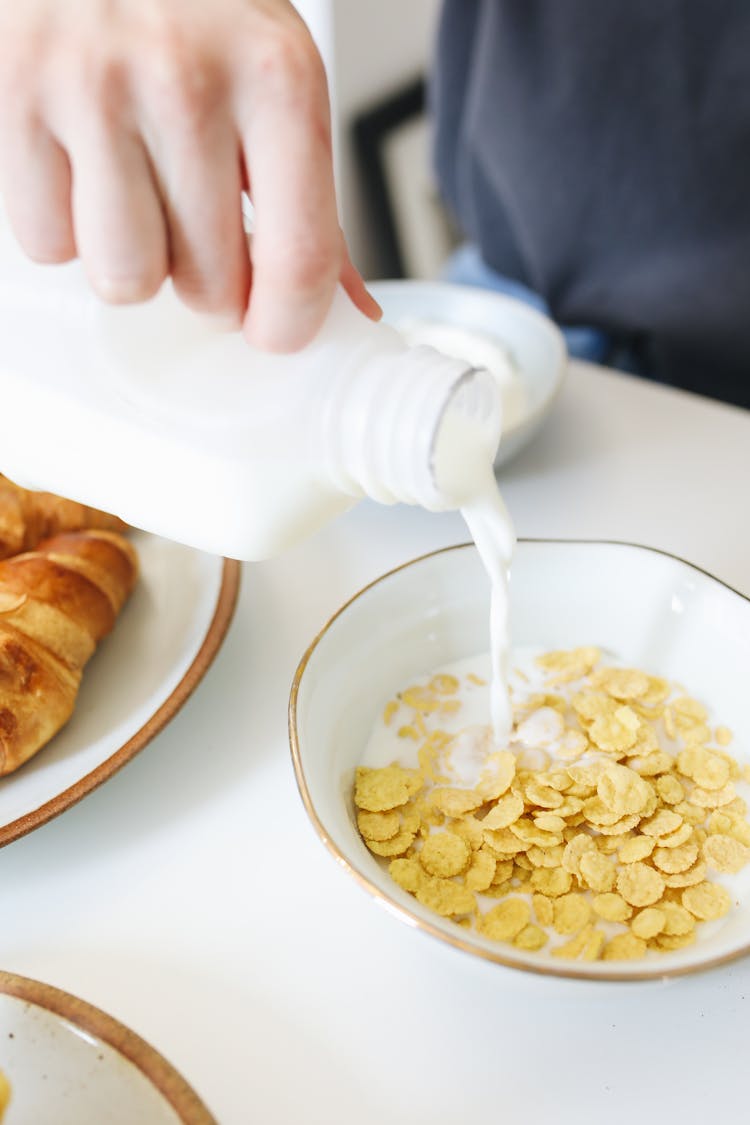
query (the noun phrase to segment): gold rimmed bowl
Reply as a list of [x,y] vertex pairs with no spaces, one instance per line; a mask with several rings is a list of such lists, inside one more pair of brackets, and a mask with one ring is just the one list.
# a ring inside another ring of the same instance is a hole
[[[489,589],[474,545],[464,545],[423,556],[379,578],[344,605],[315,639],[299,663],[290,698],[290,740],[297,781],[303,802],[318,836],[338,862],[377,903],[421,933],[477,958],[529,972],[595,980],[638,981],[707,970],[750,952],[750,869],[721,878],[735,904],[726,917],[700,925],[695,944],[669,952],[652,952],[635,961],[562,961],[544,951],[526,952],[506,943],[493,942],[428,910],[391,880],[386,865],[368,851],[358,833],[352,795],[354,773],[385,702],[412,680],[450,663],[488,650]],[[597,644],[614,660],[667,677],[704,701],[735,734],[730,753],[742,764],[750,764],[750,713],[743,703],[750,677],[750,600],[691,564],[659,551],[624,542],[520,541],[512,569],[511,619],[514,648],[547,650]]]

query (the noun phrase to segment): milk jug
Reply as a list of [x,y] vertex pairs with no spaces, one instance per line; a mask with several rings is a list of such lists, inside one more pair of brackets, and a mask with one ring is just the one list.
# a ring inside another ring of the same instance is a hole
[[339,290],[324,326],[310,345],[293,355],[270,355],[250,348],[242,337],[185,308],[167,282],[155,299],[141,305],[111,308],[92,296],[78,262],[55,268],[30,264],[5,234],[0,244],[0,397],[3,418],[0,471],[27,487],[47,489],[117,514],[132,525],[206,551],[246,560],[272,556],[366,495],[382,503],[404,502],[435,510],[462,508],[489,476],[501,429],[500,398],[494,377],[425,346],[408,347],[393,328],[367,320]]

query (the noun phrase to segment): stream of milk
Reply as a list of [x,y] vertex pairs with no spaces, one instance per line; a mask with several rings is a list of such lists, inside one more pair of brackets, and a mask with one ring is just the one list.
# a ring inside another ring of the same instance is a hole
[[491,716],[496,742],[501,745],[508,743],[513,720],[508,684],[510,651],[509,608],[509,578],[516,537],[509,513],[502,498],[494,472],[493,460],[499,432],[487,421],[459,411],[449,412],[443,420],[435,447],[435,478],[447,501],[460,509],[488,576],[490,591],[489,641],[491,658]]

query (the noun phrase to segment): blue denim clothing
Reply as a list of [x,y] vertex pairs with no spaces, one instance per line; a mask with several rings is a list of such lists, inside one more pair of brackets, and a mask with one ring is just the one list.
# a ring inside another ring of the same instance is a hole
[[[480,287],[504,294],[520,300],[548,316],[552,316],[549,306],[543,297],[518,281],[498,274],[483,261],[477,248],[470,244],[464,244],[446,262],[441,272],[441,279],[453,283]],[[613,349],[613,339],[606,333],[594,327],[560,325],[565,338],[569,354],[573,357],[597,363],[608,361]]]

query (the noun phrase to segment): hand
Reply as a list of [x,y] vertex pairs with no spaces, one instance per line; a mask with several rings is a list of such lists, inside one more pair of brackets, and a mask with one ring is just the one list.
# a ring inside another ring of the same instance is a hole
[[[288,0],[24,0],[0,0],[0,185],[12,227],[27,255],[40,262],[62,262],[79,255],[95,291],[105,300],[120,303],[147,300],[171,273],[177,293],[193,308],[233,318],[254,345],[272,350],[295,350],[310,340],[323,320],[339,280],[363,312],[376,318],[379,310],[349,258],[337,216],[333,176],[329,103],[323,64],[304,24]],[[255,210],[255,231],[250,252],[241,217],[241,191],[248,190]]]

